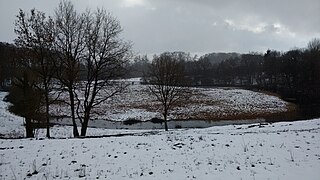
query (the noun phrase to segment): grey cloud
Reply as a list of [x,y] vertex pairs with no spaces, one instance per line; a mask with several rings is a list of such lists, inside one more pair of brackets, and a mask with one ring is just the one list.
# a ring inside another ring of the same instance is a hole
[[[90,1],[82,0],[74,0],[73,2],[79,11],[83,10],[87,7],[93,8],[100,7],[104,7],[115,15],[120,21],[124,29],[123,38],[134,42],[134,50],[143,54],[159,53],[165,51],[209,52],[218,51],[235,51],[239,52],[260,51],[264,51],[268,48],[283,50],[287,50],[295,46],[301,47],[306,46],[307,42],[313,37],[320,36],[320,13],[320,1],[316,0],[283,0],[279,1],[275,0],[251,0],[233,1],[229,0],[225,1],[215,0],[140,0],[136,6],[123,6],[124,0],[94,0]],[[27,2],[22,0],[7,1],[1,1],[1,28],[0,41],[10,41],[14,40],[13,27],[14,16],[18,11],[19,6],[29,10],[34,6],[38,9],[46,12],[50,14],[59,1],[42,0],[39,5],[39,1],[31,0]],[[230,20],[234,22],[233,27],[225,21]]]

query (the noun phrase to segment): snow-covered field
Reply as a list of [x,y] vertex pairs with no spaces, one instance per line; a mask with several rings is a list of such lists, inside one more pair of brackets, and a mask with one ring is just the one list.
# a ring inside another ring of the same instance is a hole
[[[88,131],[89,135],[124,134],[120,137],[113,137],[78,139],[0,139],[0,180],[23,179],[113,179],[119,180],[124,179],[174,179],[178,180],[191,179],[235,179],[239,180],[256,179],[284,179],[297,180],[304,179],[317,180],[320,176],[320,119],[306,121],[292,122],[285,122],[270,124],[235,125],[214,127],[203,129],[192,129],[172,130],[167,132],[161,131],[144,131],[96,129],[92,128]],[[23,119],[12,114],[7,111],[7,104],[0,100],[0,133],[6,137],[16,134],[23,136]],[[56,126],[51,129],[51,134],[55,137],[68,137],[68,133],[71,133],[71,127]],[[39,137],[45,131],[40,130]],[[4,93],[0,93],[0,98],[4,96]]]
[[[188,88],[188,100],[184,102],[178,107],[174,108],[171,112],[169,116],[170,119],[200,119],[205,120],[238,119],[242,119],[262,117],[275,113],[286,112],[291,105],[277,97],[262,93],[239,89],[207,88]],[[123,93],[115,96],[101,105],[99,108],[94,109],[95,114],[92,115],[92,119],[122,121],[130,119],[134,119],[144,121],[154,118],[163,118],[159,111],[160,105],[150,93],[149,93],[147,85],[140,85],[140,78],[134,78],[123,81],[130,84]],[[51,114],[55,116],[61,116],[65,117],[70,115],[70,110],[65,104],[55,104],[52,109]],[[67,99],[66,95],[61,96]]]
[[306,179],[315,180],[320,178],[320,119],[301,122],[287,123],[278,123],[262,126],[254,126],[250,125],[215,127],[206,129],[176,130],[167,132],[157,131],[150,133],[139,133],[127,136],[86,139],[51,139],[37,140],[33,139],[5,140],[0,140],[0,179],[75,179],[83,177],[83,179],[179,179],[264,179],[286,179],[295,180]]

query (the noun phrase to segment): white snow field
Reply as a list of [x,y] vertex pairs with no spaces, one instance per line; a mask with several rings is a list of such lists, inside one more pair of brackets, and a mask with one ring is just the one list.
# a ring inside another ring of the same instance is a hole
[[204,129],[172,130],[168,132],[158,131],[151,133],[139,133],[129,136],[83,139],[46,139],[42,140],[28,139],[0,139],[0,179],[92,179],[175,179],[179,180],[190,179],[262,179],[317,180],[320,176],[320,119],[290,123],[285,122],[259,126],[246,125],[215,127]]
[[[0,180],[27,179],[107,179],[113,180],[132,179],[153,179],[160,180],[167,179],[182,180],[189,179],[210,180],[215,179],[255,180],[266,179],[275,180],[279,179],[298,180],[304,179],[313,180],[318,180],[320,176],[320,119],[293,122],[285,122],[270,124],[262,124],[219,126],[203,129],[185,129],[165,131],[144,131],[96,129],[92,128],[88,131],[92,135],[101,135],[123,133],[133,133],[119,137],[90,138],[82,139],[0,139]],[[23,119],[13,115],[7,111],[8,104],[0,100],[0,129],[1,137],[18,137],[24,135]],[[69,137],[72,128],[54,126],[51,130],[52,137]],[[0,98],[4,97],[5,93],[0,93]],[[42,129],[39,136],[43,138]]]
[[[256,118],[256,117],[269,115],[273,113],[279,113],[288,111],[292,105],[284,101],[277,97],[263,93],[240,89],[224,88],[188,88],[188,100],[179,106],[170,111],[169,119],[202,119],[207,120],[228,119],[232,118],[233,119]],[[92,115],[92,119],[119,121],[123,121],[133,119],[144,121],[154,118],[163,118],[159,110],[161,107],[159,102],[149,93],[148,86],[140,84],[140,78],[124,79],[123,82],[129,84],[125,91],[113,97],[93,110],[95,114]],[[59,116],[66,117],[70,116],[70,111],[68,106],[60,103],[52,106],[51,114],[54,116]],[[64,100],[68,99],[66,94],[61,96]],[[104,96],[104,94],[100,94],[99,96]]]

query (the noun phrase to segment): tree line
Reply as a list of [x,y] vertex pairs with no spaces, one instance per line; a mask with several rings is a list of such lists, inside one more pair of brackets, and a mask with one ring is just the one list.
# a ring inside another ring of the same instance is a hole
[[[320,103],[320,89],[320,40],[315,38],[309,42],[306,48],[297,49],[293,49],[286,52],[282,52],[275,50],[269,50],[265,53],[250,53],[246,54],[230,53],[211,53],[200,57],[192,56],[188,53],[182,52],[174,52],[170,55],[179,60],[181,65],[184,67],[185,83],[183,83],[187,86],[235,86],[269,91],[278,93],[285,99],[304,104],[315,103]],[[130,66],[133,70],[131,75],[136,76],[142,76],[148,69],[151,63],[146,56],[138,56]]]
[[[264,54],[255,53],[245,54],[227,59],[219,63],[215,64],[209,63],[207,58],[200,58],[198,62],[193,62],[193,67],[197,67],[196,64],[205,64],[203,68],[195,68],[191,74],[192,83],[196,85],[223,86],[237,86],[260,89],[279,93],[284,98],[300,103],[320,103],[320,95],[317,93],[320,89],[320,40],[318,39],[314,39],[309,42],[307,48],[301,49],[295,49],[284,52],[273,50],[269,50]],[[197,71],[202,73],[196,74]]]

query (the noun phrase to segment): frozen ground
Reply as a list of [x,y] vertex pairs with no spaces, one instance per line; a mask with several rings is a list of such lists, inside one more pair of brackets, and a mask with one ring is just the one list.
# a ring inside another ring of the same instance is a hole
[[[270,124],[259,124],[211,127],[206,129],[172,130],[168,132],[160,131],[129,131],[98,129],[90,128],[90,135],[117,134],[117,133],[130,134],[119,137],[89,138],[85,139],[0,139],[0,180],[23,179],[116,179],[175,179],[179,180],[190,179],[222,179],[246,179],[271,179],[283,179],[298,180],[302,179],[315,180],[320,178],[320,119],[306,121],[292,122],[285,122]],[[2,136],[9,137],[13,134],[19,134],[24,132],[22,119],[7,112],[6,108],[7,104],[0,101],[0,115],[1,127],[0,132]],[[50,132],[56,137],[68,137],[71,130],[70,127],[53,127]],[[0,97],[5,94],[0,93]],[[40,130],[39,134],[44,133]]]

